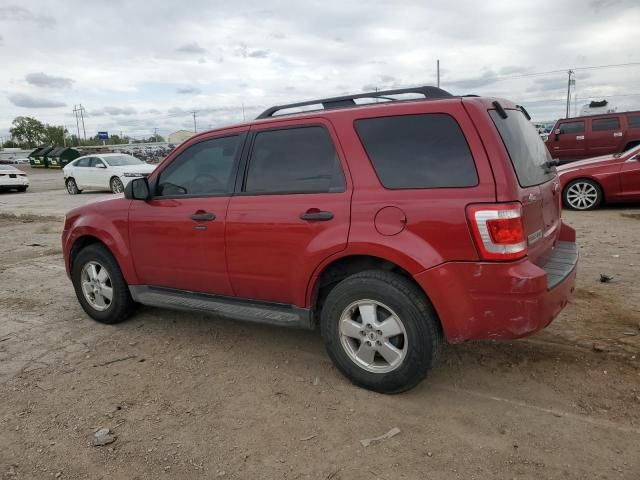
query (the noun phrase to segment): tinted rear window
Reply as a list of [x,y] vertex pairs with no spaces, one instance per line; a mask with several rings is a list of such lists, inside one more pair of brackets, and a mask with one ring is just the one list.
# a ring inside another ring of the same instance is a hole
[[551,160],[551,156],[532,123],[519,110],[508,110],[508,116],[505,120],[494,110],[489,110],[490,115],[498,130],[509,155],[518,179],[519,184],[523,187],[528,187],[537,185],[547,182],[555,176],[555,170],[551,167],[546,166],[545,163]]
[[613,118],[595,119],[592,120],[592,131],[603,131],[616,130],[620,128],[619,118],[615,117],[611,117]]
[[465,138],[458,124],[451,116],[444,114],[420,114],[356,120],[355,125],[356,130],[381,182],[386,188],[393,189],[458,187],[467,187],[476,185],[478,180],[474,162]]
[[640,128],[640,115],[629,115],[628,120],[629,128]]

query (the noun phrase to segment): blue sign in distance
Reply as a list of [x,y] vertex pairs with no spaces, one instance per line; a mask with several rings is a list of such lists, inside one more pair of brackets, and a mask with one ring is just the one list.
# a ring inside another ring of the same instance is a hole
[[99,131],[97,135],[98,137],[98,139],[105,140],[106,140],[110,137],[109,136],[107,131]]

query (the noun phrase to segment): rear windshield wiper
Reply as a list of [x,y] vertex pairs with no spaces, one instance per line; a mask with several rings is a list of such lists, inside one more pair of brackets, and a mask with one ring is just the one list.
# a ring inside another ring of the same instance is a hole
[[546,161],[542,164],[546,174],[554,170],[552,169],[554,168],[560,165],[560,164],[559,160],[555,159],[550,160]]

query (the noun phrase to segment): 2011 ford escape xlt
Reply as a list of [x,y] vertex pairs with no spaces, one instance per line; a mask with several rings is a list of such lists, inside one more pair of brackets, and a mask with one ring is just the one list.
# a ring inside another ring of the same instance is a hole
[[66,267],[81,305],[93,319],[105,323],[123,322],[140,304],[209,312],[235,319],[319,329],[335,365],[355,384],[383,393],[402,392],[418,384],[435,362],[441,343],[481,339],[513,339],[529,335],[547,326],[566,304],[574,287],[577,258],[575,232],[561,221],[561,194],[554,164],[523,108],[505,100],[455,96],[432,86],[329,98],[273,107],[251,122],[198,134],[176,148],[148,178],[135,179],[127,186],[124,196],[76,208],[67,214],[62,238]]

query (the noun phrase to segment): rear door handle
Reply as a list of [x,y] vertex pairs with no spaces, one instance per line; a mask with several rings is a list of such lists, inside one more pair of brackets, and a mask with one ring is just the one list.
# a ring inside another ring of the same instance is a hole
[[191,219],[195,221],[213,221],[216,217],[217,216],[213,213],[209,212],[204,212],[200,213],[196,213],[191,215]]
[[300,219],[304,220],[327,221],[331,220],[334,216],[332,212],[326,211],[308,211],[301,214]]

